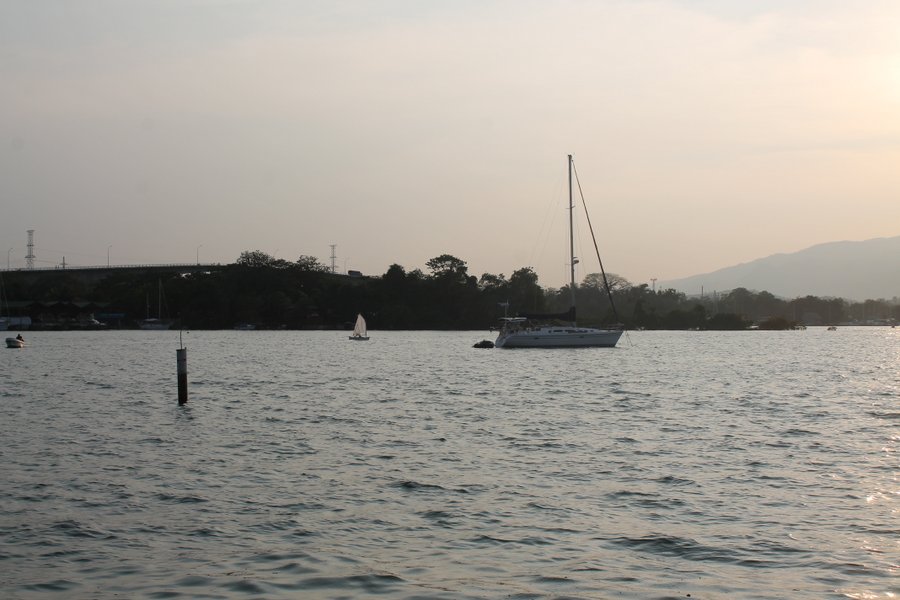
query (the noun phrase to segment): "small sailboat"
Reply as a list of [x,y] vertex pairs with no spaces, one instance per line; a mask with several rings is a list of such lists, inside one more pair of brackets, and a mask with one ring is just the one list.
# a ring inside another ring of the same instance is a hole
[[157,317],[150,317],[150,308],[149,295],[147,299],[147,317],[139,322],[139,328],[145,330],[169,330],[172,324],[171,321],[165,320],[162,317],[163,295],[163,288],[160,280],[158,280],[158,302]]
[[[575,266],[578,262],[574,254],[574,229],[573,172],[574,168],[572,155],[568,155],[568,180],[570,275],[571,304],[567,313],[530,315],[502,318],[498,337],[494,343],[496,348],[560,348],[583,347],[614,347],[623,333],[623,328],[619,326],[600,328],[579,327],[576,323]],[[615,309],[605,273],[597,250],[597,255],[607,294],[615,314]],[[591,234],[593,239],[593,228]]]
[[[0,330],[4,331],[8,329],[10,324],[9,311],[4,291],[4,286],[2,276],[0,274]],[[6,316],[1,315],[5,307],[6,311]],[[7,343],[8,347],[10,347],[8,341]]]
[[359,341],[365,341],[369,340],[367,333],[367,325],[364,317],[360,314],[358,314],[353,331],[352,335],[348,336],[350,340]]

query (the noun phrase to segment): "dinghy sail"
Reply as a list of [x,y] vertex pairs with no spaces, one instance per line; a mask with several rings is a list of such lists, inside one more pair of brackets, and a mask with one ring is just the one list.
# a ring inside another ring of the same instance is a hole
[[364,317],[360,314],[358,314],[352,335],[348,336],[350,340],[359,341],[365,341],[369,340],[367,333],[367,325]]

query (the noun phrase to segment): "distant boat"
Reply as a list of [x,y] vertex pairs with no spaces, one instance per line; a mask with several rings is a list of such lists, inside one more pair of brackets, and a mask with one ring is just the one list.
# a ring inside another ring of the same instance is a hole
[[[0,330],[7,330],[10,324],[8,304],[6,299],[2,277],[0,274]],[[6,309],[7,317],[3,316],[4,307]]]
[[25,344],[24,340],[19,337],[10,337],[6,338],[6,348],[24,348]]
[[364,317],[359,313],[352,333],[349,337],[350,340],[359,341],[365,341],[369,340],[367,333],[367,325]]
[[170,322],[165,321],[155,318],[146,318],[140,322],[139,327],[143,330],[169,330],[171,326]]
[[[573,164],[572,155],[568,155],[570,270],[571,305],[568,312],[559,314],[534,314],[502,319],[499,334],[494,344],[498,348],[550,348],[573,347],[615,347],[624,330],[620,327],[614,327],[601,329],[576,326],[575,287],[575,266],[578,262],[574,255],[574,235]],[[607,294],[612,302],[612,298],[601,261],[600,266]],[[591,227],[591,234],[593,239],[593,231]],[[594,243],[596,250],[596,239]]]
[[4,331],[9,330],[27,330],[31,328],[32,322],[30,316],[12,316],[10,312],[9,306],[2,275],[0,275],[0,330]]
[[162,285],[160,280],[158,280],[158,304],[157,317],[150,317],[150,309],[149,294],[147,298],[147,317],[138,324],[141,330],[168,330],[171,326],[171,321],[162,319],[163,290]]

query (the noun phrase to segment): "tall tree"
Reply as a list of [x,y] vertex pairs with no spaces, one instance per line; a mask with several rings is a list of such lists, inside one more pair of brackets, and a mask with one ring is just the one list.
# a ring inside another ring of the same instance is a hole
[[255,250],[251,251],[242,251],[236,262],[237,265],[252,267],[270,267],[275,265],[277,261],[274,257],[260,250]]
[[330,270],[327,266],[323,264],[315,257],[307,255],[301,255],[295,263],[300,270],[314,272],[329,272]]
[[530,267],[523,267],[513,272],[509,280],[509,301],[516,311],[525,312],[539,312],[544,310],[545,306],[543,289],[538,285],[538,276],[534,270]]
[[436,279],[447,279],[458,282],[464,282],[467,277],[467,263],[456,257],[448,254],[444,254],[426,261],[426,265],[431,272],[431,276]]

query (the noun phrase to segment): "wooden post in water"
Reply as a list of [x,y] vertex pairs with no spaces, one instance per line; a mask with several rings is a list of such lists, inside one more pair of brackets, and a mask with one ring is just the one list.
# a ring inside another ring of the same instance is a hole
[[186,348],[181,348],[176,350],[177,364],[178,405],[182,405],[186,404],[188,399],[187,384],[187,369]]

